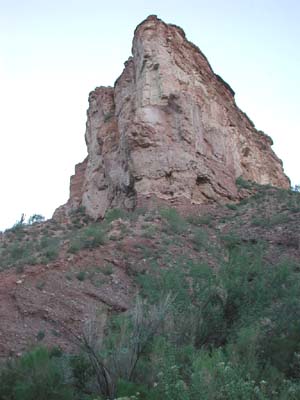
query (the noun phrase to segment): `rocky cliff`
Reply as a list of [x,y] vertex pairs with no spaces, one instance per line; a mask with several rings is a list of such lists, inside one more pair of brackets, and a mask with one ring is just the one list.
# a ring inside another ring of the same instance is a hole
[[70,200],[55,212],[57,217],[83,205],[88,214],[95,219],[103,216],[108,208],[117,207],[132,209],[143,196],[155,196],[166,200],[183,199],[193,203],[203,203],[213,201],[224,202],[238,198],[236,179],[241,176],[247,180],[284,188],[289,188],[289,180],[284,174],[281,162],[271,149],[272,140],[261,131],[257,131],[249,118],[237,106],[234,99],[234,92],[227,83],[214,73],[207,59],[197,47],[187,40],[182,29],[174,25],[166,24],[155,16],[150,16],[136,28],[133,41],[132,53],[114,87],[99,87],[90,93],[86,136],[88,155],[84,162],[76,166],[75,174],[71,179]]

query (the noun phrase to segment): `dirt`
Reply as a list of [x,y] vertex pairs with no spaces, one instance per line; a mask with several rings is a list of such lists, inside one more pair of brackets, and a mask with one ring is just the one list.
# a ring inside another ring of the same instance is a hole
[[[260,243],[264,246],[266,262],[274,264],[287,259],[299,264],[300,254],[300,194],[266,188],[262,195],[251,197],[236,205],[229,206],[216,204],[197,206],[184,202],[175,204],[184,222],[184,228],[176,233],[159,211],[168,205],[148,200],[143,203],[144,210],[133,217],[129,215],[106,224],[106,239],[104,243],[88,249],[82,249],[74,254],[69,253],[70,241],[79,228],[71,222],[54,230],[50,221],[26,228],[26,241],[37,240],[42,231],[62,238],[58,258],[45,264],[8,266],[1,264],[0,283],[0,356],[19,355],[28,348],[41,344],[48,346],[59,346],[70,351],[75,347],[69,337],[73,332],[82,333],[91,320],[98,318],[100,326],[104,327],[106,319],[113,313],[123,312],[127,310],[138,291],[137,276],[149,272],[153,261],[163,268],[181,257],[198,262],[205,262],[216,268],[221,259],[225,260],[228,255],[228,244],[236,240],[246,243]],[[1,238],[1,251],[15,241],[21,241],[14,232],[5,232]]]

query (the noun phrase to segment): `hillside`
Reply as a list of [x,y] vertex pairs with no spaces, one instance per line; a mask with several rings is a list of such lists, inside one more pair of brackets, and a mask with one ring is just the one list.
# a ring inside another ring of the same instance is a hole
[[[176,348],[175,360],[189,345],[198,354],[212,354],[221,358],[218,348],[225,350],[226,360],[231,364],[249,362],[248,346],[267,346],[266,362],[269,368],[256,366],[255,379],[298,379],[297,355],[298,347],[297,327],[300,321],[297,316],[299,293],[299,248],[300,230],[298,222],[300,213],[300,194],[267,186],[259,186],[240,180],[240,191],[251,190],[255,193],[236,204],[189,206],[183,205],[176,210],[164,202],[151,201],[142,208],[127,212],[117,209],[110,211],[102,222],[92,222],[81,209],[73,213],[68,224],[63,225],[53,221],[17,226],[5,233],[1,240],[1,259],[0,302],[1,306],[0,349],[2,357],[21,354],[33,346],[59,347],[63,352],[79,352],[72,335],[83,335],[91,324],[97,322],[97,336],[104,338],[112,315],[126,315],[134,306],[137,293],[147,301],[148,306],[159,303],[164,297],[170,296],[172,305],[164,324],[157,335]],[[137,367],[137,382],[153,385],[155,370],[141,378]],[[271,396],[268,389],[266,398],[296,398]],[[271,367],[275,377],[265,377]],[[254,373],[249,364],[247,374]],[[263,397],[236,397],[245,399]],[[143,359],[140,368],[145,368]],[[179,382],[186,382],[182,376]]]
[[292,189],[280,161],[271,148],[272,138],[257,130],[248,116],[237,107],[231,87],[213,71],[207,59],[197,47],[187,40],[182,29],[151,15],[135,29],[132,53],[114,87],[98,87],[90,94],[86,134],[87,158],[75,167],[75,175],[71,177],[69,200],[55,211],[52,219],[45,221],[38,215],[32,216],[26,223],[23,219],[0,235],[0,400],[101,400],[121,398],[135,400],[295,400],[300,398],[300,225],[300,193]]

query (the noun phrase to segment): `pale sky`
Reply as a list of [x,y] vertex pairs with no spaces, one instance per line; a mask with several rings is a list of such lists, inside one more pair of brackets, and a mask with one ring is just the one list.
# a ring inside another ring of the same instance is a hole
[[299,166],[300,78],[300,1],[296,0],[188,0],[116,1],[86,0],[82,1],[60,0],[0,0],[0,179],[1,189],[0,230],[12,226],[24,212],[28,216],[37,213],[50,217],[57,206],[67,201],[69,189],[69,178],[74,172],[74,166],[86,156],[84,137],[89,92],[99,85],[112,85],[122,71],[124,62],[130,55],[133,32],[137,24],[151,14],[155,14],[166,22],[181,26],[185,31],[188,39],[197,45],[207,57],[212,67],[236,91],[236,103],[253,121],[258,129],[262,130],[273,138],[275,152],[283,160],[285,171],[294,185],[300,182]]

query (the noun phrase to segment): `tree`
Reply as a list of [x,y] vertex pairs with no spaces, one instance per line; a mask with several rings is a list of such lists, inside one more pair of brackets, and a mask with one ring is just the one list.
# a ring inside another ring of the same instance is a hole
[[106,340],[102,341],[99,334],[97,320],[87,322],[84,332],[80,334],[71,332],[71,337],[76,345],[87,355],[95,374],[100,393],[106,398],[113,399],[116,397],[116,392],[117,382],[121,379],[131,381],[138,362],[146,347],[158,333],[163,324],[171,305],[171,296],[167,295],[158,305],[153,305],[149,306],[146,301],[137,297],[134,307],[126,313],[114,319],[115,324],[112,324],[108,333]]
[[28,222],[29,226],[30,225],[37,223],[43,222],[45,219],[45,217],[39,214],[33,214],[33,215],[29,217]]

